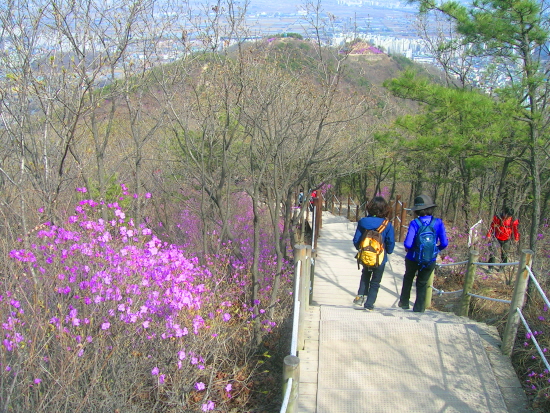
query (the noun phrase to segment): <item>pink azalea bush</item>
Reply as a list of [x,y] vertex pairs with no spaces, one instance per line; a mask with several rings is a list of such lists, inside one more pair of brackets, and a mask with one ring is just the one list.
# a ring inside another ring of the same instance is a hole
[[[207,264],[203,267],[188,249],[160,240],[146,225],[137,225],[116,203],[105,204],[83,199],[64,225],[45,224],[33,235],[27,248],[22,244],[11,251],[14,272],[0,279],[0,339],[3,350],[0,354],[0,405],[7,411],[150,411],[163,405],[163,411],[228,411],[233,403],[246,403],[249,391],[246,384],[258,366],[248,364],[255,349],[252,344],[253,324],[258,323],[266,335],[278,326],[263,309],[268,305],[273,273],[273,253],[265,235],[260,266],[264,275],[258,301],[250,302],[251,240],[246,238],[239,239],[242,255],[236,259],[231,245],[224,245],[219,253],[207,257]],[[286,265],[282,288],[290,289],[292,269]],[[111,217],[105,221],[97,217],[104,207]]]

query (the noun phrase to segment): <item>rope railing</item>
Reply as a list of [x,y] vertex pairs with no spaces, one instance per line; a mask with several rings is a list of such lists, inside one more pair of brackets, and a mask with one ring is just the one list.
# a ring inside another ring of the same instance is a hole
[[499,302],[509,304],[511,304],[511,300],[507,300],[494,298],[485,296],[478,295],[471,293],[466,293],[471,297],[473,297],[490,301]]
[[341,215],[342,206],[342,202],[337,198],[335,194],[332,194],[332,196],[330,200],[331,204],[331,212],[334,216],[334,213],[335,205],[337,205],[338,215]]
[[531,269],[532,268],[527,267],[528,272],[531,280],[540,294],[548,308],[550,308],[550,302],[546,295],[546,294],[541,287],[539,283]]
[[[498,267],[519,265],[519,262],[500,263],[471,262],[472,265],[481,266],[493,266]],[[511,303],[511,300],[506,300],[490,297],[474,294],[468,291],[465,293],[469,296],[490,301],[499,302],[509,304]],[[457,290],[453,291],[446,291],[439,289],[430,284],[430,288],[437,293],[438,297],[444,294],[464,293],[464,289]],[[468,264],[470,261],[460,261],[462,262],[444,263],[440,263],[436,264],[436,267],[446,267],[460,265]]]
[[294,280],[294,290],[292,335],[290,349],[290,354],[285,357],[283,361],[283,401],[281,407],[280,413],[293,413],[297,411],[298,398],[299,392],[300,360],[298,356],[299,351],[303,349],[305,345],[304,330],[304,322],[305,314],[308,310],[313,290],[314,261],[315,241],[318,236],[319,230],[322,224],[322,198],[318,198],[314,200],[314,206],[311,225],[312,231],[311,245],[295,245],[294,250],[295,269]]
[[[439,267],[468,264],[463,289],[451,292],[445,292],[430,285],[432,289],[439,293],[437,294],[462,292],[459,315],[468,316],[470,300],[471,297],[507,304],[511,304],[502,340],[502,352],[508,356],[512,353],[517,334],[520,320],[523,324],[529,337],[533,342],[547,369],[550,371],[550,365],[544,353],[541,349],[522,312],[523,307],[527,290],[528,281],[531,280],[547,307],[550,308],[550,301],[532,271],[531,267],[531,263],[533,252],[530,250],[522,250],[519,261],[504,263],[487,263],[478,261],[479,252],[471,249],[468,261],[440,264],[436,264]],[[493,266],[498,267],[517,266],[517,272],[512,299],[508,300],[478,295],[470,292],[475,278],[475,266]]]
[[[521,306],[516,306],[518,307],[513,307],[515,311],[513,313],[517,315],[522,322],[527,332],[528,336],[531,340],[535,346],[542,360],[545,365],[547,370],[550,371],[550,365],[546,356],[540,347],[538,342],[522,312]],[[528,265],[526,268],[528,275],[528,279],[531,280],[537,291],[545,303],[547,307],[550,307],[550,302],[546,294],[540,285],[536,277],[531,268]],[[527,285],[527,282],[525,282],[525,289]],[[513,341],[512,344],[513,347]]]
[[[290,362],[292,358],[297,356],[298,338],[299,340],[300,300],[301,296],[300,291],[301,277],[302,261],[300,260],[296,262],[295,271],[295,276],[294,295],[293,320],[290,353]],[[288,410],[289,403],[293,392],[293,375],[290,375],[283,383],[285,390],[283,393],[283,401],[280,412],[285,413],[291,410]],[[288,363],[285,356],[285,368]],[[296,393],[295,397],[297,397]]]
[[528,323],[523,315],[521,310],[518,308],[516,308],[516,312],[517,312],[525,328],[528,333],[530,338],[533,342],[538,352],[541,357],[541,359],[545,365],[547,370],[550,371],[550,365],[544,353],[541,349],[539,344],[529,326]]

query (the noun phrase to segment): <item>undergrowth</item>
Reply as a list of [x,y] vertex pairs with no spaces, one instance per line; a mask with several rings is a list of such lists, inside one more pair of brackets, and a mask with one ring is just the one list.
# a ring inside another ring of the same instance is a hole
[[[550,327],[548,319],[548,308],[539,294],[533,288],[527,296],[523,313],[530,327],[531,335],[520,322],[511,358],[513,366],[533,409],[540,413],[550,411],[550,374],[542,360],[533,339],[537,341],[543,354],[547,354],[550,347]],[[438,294],[434,292],[432,300],[432,308],[442,311],[458,312],[461,296],[466,269],[466,264],[451,266],[437,267],[433,286],[444,293]],[[476,276],[472,293],[479,295],[499,299],[510,300],[512,296],[517,266],[501,267],[501,271],[485,266],[476,266]],[[472,297],[470,303],[469,318],[495,326],[502,336],[508,317],[509,304],[485,300]],[[543,291],[548,291],[550,231],[546,222],[539,233],[539,243],[532,267]],[[448,228],[449,246],[441,255],[443,263],[461,262],[468,260],[468,237],[455,228]],[[488,262],[490,243],[486,238],[480,237],[474,247],[479,251],[478,262]],[[519,261],[519,245],[509,257],[510,262]]]
[[[193,250],[160,240],[146,225],[137,225],[117,203],[106,205],[88,199],[80,202],[64,224],[58,226],[46,222],[31,235],[29,243],[23,240],[12,249],[10,265],[0,279],[0,412],[188,412],[201,411],[270,413],[280,408],[282,363],[289,335],[286,323],[291,307],[293,264],[285,262],[281,275],[280,293],[275,304],[269,305],[275,277],[274,248],[263,233],[259,266],[261,274],[256,301],[252,301],[252,252],[250,234],[235,227],[241,253],[236,258],[234,245],[226,242],[218,253],[204,256],[204,264],[200,264]],[[108,208],[109,220],[100,219],[100,208]],[[251,209],[242,207],[238,212],[245,214]]]

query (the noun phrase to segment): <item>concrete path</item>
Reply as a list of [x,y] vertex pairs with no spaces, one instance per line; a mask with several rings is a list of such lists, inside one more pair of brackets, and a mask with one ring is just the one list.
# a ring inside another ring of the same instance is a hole
[[[528,412],[526,397],[508,359],[500,353],[500,339],[495,328],[447,313],[428,310],[422,314],[397,308],[404,270],[404,251],[402,243],[398,243],[387,264],[374,311],[368,312],[351,304],[359,286],[360,272],[354,259],[352,240],[356,224],[324,211],[322,228],[318,239],[312,305],[306,315],[305,347],[299,351],[300,365],[300,379],[298,412],[303,413],[414,413],[515,413]],[[414,286],[410,300],[415,298]]]

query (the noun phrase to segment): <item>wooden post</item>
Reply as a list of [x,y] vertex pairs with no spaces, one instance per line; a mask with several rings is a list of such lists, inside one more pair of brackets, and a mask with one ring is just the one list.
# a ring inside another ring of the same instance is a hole
[[287,355],[284,359],[283,378],[283,396],[286,392],[289,378],[292,378],[292,386],[286,412],[291,413],[295,413],[298,404],[299,386],[300,373],[299,358],[296,356],[291,355]]
[[349,221],[350,217],[350,212],[351,202],[351,198],[352,197],[348,196],[347,205],[347,215],[346,217]]
[[459,316],[468,316],[469,312],[469,306],[471,297],[468,293],[471,291],[475,278],[475,272],[476,270],[474,262],[477,262],[480,253],[476,250],[470,250],[469,256],[465,278],[463,288],[459,312]]
[[434,269],[431,273],[428,280],[427,285],[425,301],[425,307],[427,308],[431,307],[431,304],[433,292],[432,286],[435,273],[435,266]]
[[356,218],[356,222],[360,221],[359,220],[359,210],[360,206],[358,204],[356,207],[356,215],[355,213],[356,217],[354,218]]
[[[331,197],[330,196],[331,209],[330,209],[332,214],[334,215],[334,208],[335,204],[334,201],[334,197],[335,197],[333,193]],[[328,205],[327,206],[328,208]]]
[[342,214],[342,201],[343,200],[339,199],[339,214],[337,215],[341,216]]
[[398,225],[400,217],[399,215],[400,211],[399,209],[401,196],[400,195],[396,195],[396,199],[394,204],[393,213],[393,223],[394,229],[399,227],[398,226]]
[[315,264],[316,254],[316,250],[306,245],[306,253],[307,259],[306,266],[307,264],[309,269],[308,286],[306,293],[305,291],[306,297],[306,310],[309,310],[309,306],[312,304],[313,290],[314,286]]
[[404,241],[403,240],[404,237],[403,234],[405,226],[404,225],[406,218],[406,203],[404,203],[402,204],[401,215],[401,219],[399,231],[399,235],[398,242]]
[[514,344],[516,337],[520,319],[517,309],[522,309],[525,302],[525,295],[530,277],[527,268],[531,266],[531,263],[533,252],[532,250],[524,249],[521,254],[517,272],[514,290],[507,321],[503,335],[502,346],[502,353],[509,356],[512,354]]
[[317,239],[319,238],[320,234],[320,230],[322,227],[322,201],[318,196],[314,201],[314,207],[315,213],[314,218],[315,218],[314,222],[315,232],[316,233],[315,237],[315,241],[314,246],[312,243],[312,247],[316,249],[317,245]]
[[309,310],[311,286],[312,268],[312,246],[306,245],[305,259],[304,264],[305,271],[303,275],[302,295],[300,299],[304,302],[303,309],[305,311]]

